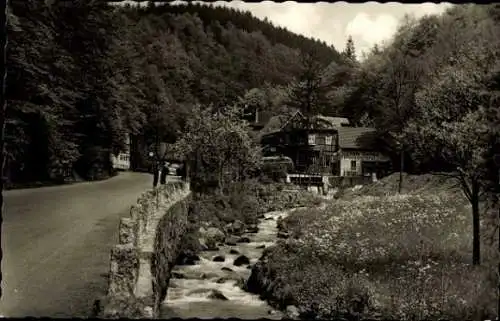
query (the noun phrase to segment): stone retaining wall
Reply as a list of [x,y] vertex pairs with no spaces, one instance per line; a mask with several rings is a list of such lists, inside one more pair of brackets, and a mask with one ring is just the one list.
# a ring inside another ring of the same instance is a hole
[[180,243],[181,238],[187,225],[189,184],[180,181],[169,183],[156,189],[143,193],[131,208],[129,217],[121,219],[119,229],[119,243],[111,250],[108,294],[101,304],[100,316],[106,318],[124,317],[129,318],[151,318],[158,315],[158,309],[167,287],[171,268],[174,263]]

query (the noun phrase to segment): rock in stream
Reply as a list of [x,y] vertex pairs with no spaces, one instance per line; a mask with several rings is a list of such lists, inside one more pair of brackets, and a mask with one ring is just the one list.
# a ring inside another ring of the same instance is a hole
[[[200,229],[205,245],[213,245],[204,247],[206,251],[199,252],[197,257],[182,258],[183,265],[177,265],[172,272],[172,283],[176,286],[169,289],[161,311],[160,318],[168,318],[172,317],[185,318],[207,317],[214,318],[241,318],[250,319],[265,318],[280,319],[282,315],[281,311],[271,315],[267,312],[273,309],[266,302],[260,299],[258,295],[247,292],[243,290],[245,284],[251,273],[251,267],[262,255],[265,248],[277,241],[277,235],[276,218],[287,214],[282,212],[272,212],[267,214],[260,220],[258,225],[245,227],[241,222],[235,221],[225,227],[226,232],[230,231],[233,235],[222,238],[221,230],[213,229]],[[208,251],[209,247],[213,251]]]

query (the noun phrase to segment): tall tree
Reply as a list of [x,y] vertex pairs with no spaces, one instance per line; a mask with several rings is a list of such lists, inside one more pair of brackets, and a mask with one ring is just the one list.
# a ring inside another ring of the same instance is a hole
[[[4,182],[3,178],[5,159],[5,139],[4,134],[6,115],[6,99],[5,95],[6,79],[7,72],[6,68],[7,64],[7,44],[8,46],[7,31],[8,19],[9,17],[7,7],[7,1],[4,1],[0,6],[0,28],[2,28],[2,38],[0,41],[0,56],[2,60],[2,65],[0,68],[0,109],[1,116],[0,119],[0,172],[2,175],[2,179],[0,183],[0,244],[3,235],[2,231],[4,208],[4,198],[3,194],[4,186]],[[3,295],[2,287],[1,287],[3,276],[1,269],[0,270],[0,299]],[[3,251],[0,247],[0,264],[2,263],[3,257]]]
[[174,148],[180,157],[185,157],[190,168],[190,177],[192,188],[197,192],[206,192],[212,190],[224,193],[228,182],[241,180],[245,178],[258,168],[260,163],[260,148],[254,144],[249,135],[250,131],[246,122],[241,120],[243,110],[237,107],[228,107],[214,112],[213,108],[196,106],[193,110],[188,120],[187,125],[180,138],[175,144]]
[[13,1],[10,6],[18,22],[16,26],[10,24],[11,45],[7,54],[10,67],[7,96],[10,103],[7,112],[6,134],[7,168],[14,179],[32,179],[45,180],[57,173],[63,162],[74,162],[79,155],[73,128],[76,114],[73,103],[78,99],[78,93],[68,77],[76,72],[76,64],[66,49],[61,46],[54,31],[56,27],[53,13],[50,7],[35,1]]
[[346,46],[343,52],[342,53],[346,58],[352,61],[356,61],[356,54],[354,42],[351,35],[349,35],[346,44]]
[[69,5],[66,1],[55,0],[50,4],[49,9],[53,18],[55,30],[65,30],[65,33],[55,32],[56,42],[70,54],[76,65],[75,71],[70,74],[73,86],[78,86],[79,97],[74,105],[77,115],[74,131],[78,133],[76,143],[81,156],[75,166],[83,176],[90,178],[104,177],[111,166],[109,155],[118,140],[124,140],[120,107],[113,103],[113,94],[115,90],[112,80],[113,73],[111,52],[114,36],[113,8],[104,2],[75,0]]
[[416,115],[417,111],[414,101],[414,95],[420,84],[420,78],[422,75],[422,70],[419,61],[405,55],[401,50],[395,48],[387,53],[385,65],[387,69],[382,76],[381,83],[376,100],[377,119],[376,121],[377,127],[382,136],[387,138],[388,145],[398,152],[400,160],[399,169],[400,176],[398,187],[398,192],[401,193],[403,184],[403,172],[405,169],[405,152],[408,147],[402,134],[409,121]]
[[431,154],[442,158],[456,170],[451,175],[458,179],[466,196],[472,207],[473,231],[473,264],[480,264],[480,213],[479,202],[485,191],[484,179],[488,176],[487,167],[488,159],[492,158],[492,154],[498,134],[498,129],[492,126],[491,115],[498,117],[495,106],[490,105],[494,101],[484,82],[487,75],[478,64],[464,61],[462,64],[443,67],[433,81],[416,94],[416,101],[420,110],[419,117],[415,118],[405,131],[407,140],[412,142],[421,155]]
[[311,120],[315,115],[323,113],[329,109],[330,105],[330,100],[328,97],[328,93],[331,87],[324,77],[324,72],[326,67],[319,59],[317,52],[313,51],[308,51],[301,54],[301,72],[297,82],[295,83],[293,88],[287,101],[287,105],[292,108],[295,108],[301,111],[305,117],[306,126],[311,126]]
[[246,119],[251,122],[256,120],[257,122],[262,112],[269,110],[270,104],[269,97],[267,96],[265,91],[259,88],[252,88],[246,92],[244,96],[240,98],[239,103],[243,107]]

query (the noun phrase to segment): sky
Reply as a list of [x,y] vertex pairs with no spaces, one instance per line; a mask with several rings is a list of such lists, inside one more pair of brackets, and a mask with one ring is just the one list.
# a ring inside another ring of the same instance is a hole
[[418,18],[428,14],[440,14],[450,7],[451,3],[437,3],[405,4],[393,2],[387,3],[369,2],[356,4],[341,1],[333,3],[322,2],[310,3],[298,3],[294,1],[289,1],[278,3],[267,1],[256,3],[246,3],[242,1],[218,1],[211,4],[219,6],[226,6],[250,11],[255,16],[262,19],[267,17],[273,24],[285,27],[290,31],[309,37],[315,38],[334,46],[337,50],[342,51],[345,47],[348,36],[352,36],[358,57],[362,59],[362,52],[370,49],[374,45],[389,40],[394,34],[402,18],[408,13]]

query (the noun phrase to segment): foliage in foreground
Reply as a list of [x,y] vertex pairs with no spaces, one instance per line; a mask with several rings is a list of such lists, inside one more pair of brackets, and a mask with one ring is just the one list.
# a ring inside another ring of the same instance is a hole
[[213,223],[217,225],[233,222],[239,220],[246,224],[253,224],[266,212],[285,209],[295,207],[318,205],[321,201],[320,197],[309,192],[293,190],[286,190],[285,185],[275,184],[261,184],[254,180],[247,180],[245,181],[231,183],[224,194],[217,193],[201,194],[195,197],[192,204],[192,211],[197,221],[204,221]]
[[356,316],[389,319],[437,319],[461,320],[494,315],[496,305],[493,258],[481,267],[467,264],[471,248],[470,239],[471,229],[468,223],[468,217],[451,196],[441,195],[409,195],[357,198],[353,201],[336,201],[323,210],[293,212],[284,222],[293,237],[269,251],[266,258],[267,274],[272,275],[274,296],[297,305],[304,315],[311,317],[328,318]]
[[197,106],[192,111],[191,116],[186,125],[186,129],[174,146],[177,154],[181,157],[186,159],[189,165],[189,173],[192,189],[196,192],[206,193],[215,189],[222,193],[231,189],[227,186],[235,181],[240,182],[252,175],[260,166],[260,149],[250,138],[250,129],[247,123],[239,118],[243,111],[237,107],[226,107],[216,112],[210,107]]

